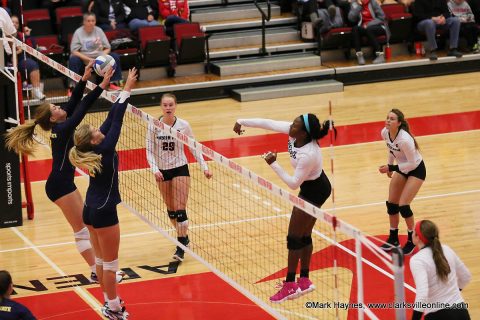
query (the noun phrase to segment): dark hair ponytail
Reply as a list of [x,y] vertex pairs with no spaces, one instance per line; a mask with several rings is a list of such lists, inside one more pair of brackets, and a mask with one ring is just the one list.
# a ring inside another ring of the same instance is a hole
[[397,118],[398,120],[401,124],[399,128],[399,130],[402,129],[405,131],[413,138],[415,147],[418,151],[419,147],[418,144],[415,138],[411,132],[410,131],[409,125],[403,113],[399,109],[395,109],[395,108],[390,111],[391,112],[397,115]]
[[444,254],[439,238],[439,232],[437,227],[432,221],[428,220],[423,220],[421,223],[420,228],[422,235],[427,239],[428,243],[432,250],[433,258],[436,268],[437,275],[442,281],[446,281],[451,270],[447,260]]
[[305,123],[305,119],[303,115],[300,116],[304,124],[304,130],[308,133],[310,138],[313,140],[318,140],[322,138],[328,134],[330,127],[330,123],[335,133],[335,137],[336,139],[337,132],[334,126],[334,122],[333,121],[325,120],[321,126],[320,122],[317,116],[314,114],[308,113],[308,119],[309,129],[308,131]]
[[1,270],[0,273],[0,301],[2,301],[4,297],[7,293],[12,282],[12,280],[11,276],[9,272],[5,270]]

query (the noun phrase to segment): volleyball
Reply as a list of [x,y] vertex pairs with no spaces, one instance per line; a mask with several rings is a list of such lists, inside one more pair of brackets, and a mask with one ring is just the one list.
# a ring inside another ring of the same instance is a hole
[[103,56],[98,56],[95,60],[94,66],[93,67],[96,73],[101,77],[103,77],[105,73],[109,66],[111,66],[114,70],[116,66],[116,65],[115,61],[113,57],[109,55],[101,55]]

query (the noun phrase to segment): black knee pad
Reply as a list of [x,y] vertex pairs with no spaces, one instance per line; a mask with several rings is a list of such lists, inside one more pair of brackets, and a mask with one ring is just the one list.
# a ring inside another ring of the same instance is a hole
[[403,205],[399,207],[400,213],[403,218],[408,218],[413,216],[413,213],[410,207],[410,205]]
[[390,203],[387,201],[386,200],[387,211],[388,215],[394,215],[399,213],[400,209],[398,204]]
[[287,237],[287,249],[292,250],[297,250],[303,248],[305,245],[302,237],[288,236]]
[[306,236],[302,237],[302,240],[304,244],[304,247],[311,245],[312,245],[312,239],[311,235]]
[[177,217],[177,222],[183,222],[187,220],[188,220],[188,219],[187,215],[186,210],[178,210],[176,211]]
[[170,219],[177,219],[177,212],[175,211],[167,210],[168,215]]

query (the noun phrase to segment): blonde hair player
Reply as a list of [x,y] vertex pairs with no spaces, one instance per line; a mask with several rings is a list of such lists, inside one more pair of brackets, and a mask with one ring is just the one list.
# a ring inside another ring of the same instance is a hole
[[[167,208],[168,215],[173,226],[176,228],[178,241],[186,247],[190,241],[188,237],[188,219],[186,208],[190,184],[190,177],[187,159],[184,152],[184,146],[182,143],[151,125],[149,125],[147,135],[147,159],[156,180],[157,184]],[[175,116],[177,105],[176,97],[172,94],[164,94],[161,99],[161,107],[163,115],[158,119],[176,130],[188,136],[193,138],[193,132],[188,122]],[[202,154],[198,154],[195,150],[190,149],[200,166],[206,178],[210,179],[212,175],[208,168],[207,164],[203,158]],[[178,245],[172,259],[179,261],[183,261],[184,257],[184,250]]]
[[[288,148],[291,164],[295,171],[293,176],[289,176],[276,161],[277,154],[269,152],[263,156],[265,160],[282,180],[292,189],[301,188],[298,196],[320,208],[331,194],[331,185],[328,178],[323,170],[323,160],[318,140],[327,135],[331,125],[334,123],[326,120],[322,125],[315,114],[304,114],[294,119],[293,123],[263,119],[238,119],[233,129],[239,135],[243,133],[242,126],[260,128],[288,134]],[[288,261],[287,274],[286,279],[278,292],[269,298],[272,303],[279,303],[286,300],[294,299],[315,289],[314,285],[309,278],[310,263],[313,247],[311,234],[316,221],[314,217],[293,206],[287,237]],[[295,282],[296,269],[300,261],[300,278]]]
[[399,220],[399,214],[404,218],[408,229],[408,239],[402,249],[404,254],[408,255],[412,253],[415,247],[412,241],[412,237],[414,224],[414,218],[410,205],[423,183],[426,177],[426,168],[421,155],[418,150],[418,145],[415,139],[410,132],[409,125],[401,111],[397,109],[392,109],[388,114],[385,123],[385,128],[382,129],[381,134],[386,143],[388,150],[388,163],[379,167],[379,172],[386,175],[391,179],[390,183],[388,200],[386,204],[389,217],[390,227],[390,232],[386,243],[380,247],[385,251],[390,251],[395,247],[399,246],[398,230]]
[[59,207],[73,230],[77,249],[91,269],[91,282],[97,282],[97,276],[95,266],[94,254],[90,240],[90,234],[82,220],[83,200],[74,182],[75,167],[68,161],[67,156],[73,145],[72,137],[75,129],[82,120],[89,109],[109,83],[112,72],[107,73],[101,83],[82,100],[87,81],[91,74],[93,61],[86,68],[82,77],[76,86],[67,104],[63,107],[48,103],[44,103],[37,108],[34,122],[18,126],[7,134],[6,141],[6,146],[18,153],[32,154],[35,145],[34,136],[36,126],[46,131],[51,131],[50,137],[52,154],[52,168],[45,185],[45,190],[49,199]]
[[120,134],[131,91],[137,79],[137,72],[133,67],[130,71],[124,88],[111,108],[106,119],[99,129],[85,123],[76,130],[74,137],[74,146],[70,151],[69,157],[71,162],[78,167],[88,169],[90,177],[83,214],[84,223],[89,227],[96,252],[96,261],[98,278],[104,294],[105,302],[102,312],[108,319],[128,319],[128,313],[117,294],[116,272],[118,271],[118,255],[120,240],[120,231],[116,205],[121,202],[118,183],[118,156],[115,150]]
[[471,320],[466,305],[460,291],[471,281],[471,274],[465,265],[450,247],[440,244],[438,227],[431,221],[427,220],[421,220],[416,223],[413,237],[413,241],[419,250],[410,260],[410,267],[416,286],[416,294],[414,310],[411,320],[420,320],[423,314],[425,314],[424,320]]

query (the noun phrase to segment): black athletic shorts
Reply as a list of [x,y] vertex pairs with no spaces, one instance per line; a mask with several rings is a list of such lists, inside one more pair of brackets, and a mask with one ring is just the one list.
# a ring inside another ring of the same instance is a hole
[[470,320],[470,316],[467,309],[442,309],[428,314],[423,318],[426,320]]
[[45,186],[45,190],[48,198],[53,202],[64,196],[73,192],[77,189],[76,185],[74,183],[73,179],[69,178],[59,177],[53,174],[50,174],[46,182]]
[[331,194],[331,185],[328,178],[322,169],[320,177],[314,180],[305,181],[301,184],[300,188],[299,197],[313,204],[318,207],[321,207]]
[[423,159],[420,164],[413,170],[407,173],[407,174],[401,172],[397,172],[406,178],[408,179],[409,176],[412,176],[417,178],[421,180],[425,180],[426,178],[426,169]]
[[183,176],[190,176],[189,171],[188,165],[186,164],[184,165],[176,168],[165,170],[160,170],[164,178],[163,182],[164,181],[169,181],[176,177]]
[[85,225],[90,225],[96,228],[100,228],[107,227],[115,225],[119,223],[116,207],[116,205],[112,206],[104,207],[100,209],[90,208],[85,205],[83,211],[83,221]]

